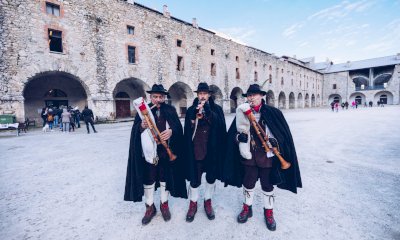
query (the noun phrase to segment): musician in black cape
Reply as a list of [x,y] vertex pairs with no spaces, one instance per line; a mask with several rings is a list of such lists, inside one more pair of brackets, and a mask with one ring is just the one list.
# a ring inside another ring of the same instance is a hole
[[155,119],[155,123],[161,134],[160,137],[167,142],[171,150],[178,158],[171,162],[163,145],[157,145],[156,149],[158,162],[152,164],[145,160],[143,149],[150,144],[142,145],[141,134],[149,127],[146,122],[142,120],[138,114],[136,115],[131,134],[124,200],[126,201],[141,202],[144,194],[145,198],[146,211],[142,221],[143,226],[148,224],[156,214],[156,208],[154,204],[154,192],[160,186],[160,210],[165,221],[170,220],[171,216],[168,204],[168,197],[169,193],[174,197],[187,198],[187,193],[183,165],[183,154],[182,150],[183,138],[183,129],[175,108],[165,103],[165,99],[168,93],[160,83],[160,85],[154,84],[151,90],[146,92],[150,94],[151,102],[148,107],[156,106],[151,110]]
[[185,120],[185,128],[184,132],[185,144],[185,170],[187,179],[190,183],[189,196],[190,200],[189,207],[186,217],[186,221],[193,222],[197,209],[197,203],[199,196],[199,190],[203,173],[206,175],[204,202],[204,208],[208,219],[213,220],[215,216],[211,200],[215,191],[216,183],[216,179],[220,180],[222,172],[222,167],[224,159],[226,136],[226,127],[225,120],[222,108],[216,104],[211,96],[212,92],[207,83],[203,82],[198,85],[196,92],[197,94],[192,106],[187,109]]
[[[289,127],[281,111],[273,107],[266,105],[262,97],[267,93],[261,90],[259,85],[252,84],[243,96],[247,98],[248,102],[237,107],[239,109],[244,106],[250,106],[252,112],[260,125],[269,137],[270,147],[275,147],[279,150],[282,157],[292,165],[286,170],[281,169],[281,164],[276,155],[270,150],[267,154],[262,146],[262,142],[258,137],[253,127],[250,127],[249,131],[238,132],[238,127],[247,126],[248,121],[242,112],[237,110],[235,118],[228,132],[227,149],[226,158],[224,164],[223,181],[225,182],[225,186],[229,185],[239,187],[243,187],[244,201],[242,209],[236,220],[240,223],[245,223],[252,215],[252,204],[256,182],[260,179],[263,196],[264,214],[265,222],[268,229],[272,231],[276,230],[276,223],[273,215],[274,195],[274,185],[282,189],[297,193],[297,189],[302,187],[301,178],[295,148]],[[248,145],[248,151],[245,149]]]

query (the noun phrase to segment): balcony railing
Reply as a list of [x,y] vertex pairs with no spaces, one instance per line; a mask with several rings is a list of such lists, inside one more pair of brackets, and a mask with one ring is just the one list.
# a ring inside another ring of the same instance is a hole
[[382,85],[378,85],[376,86],[366,86],[363,88],[359,87],[355,87],[355,91],[360,91],[375,90],[381,90],[386,88]]

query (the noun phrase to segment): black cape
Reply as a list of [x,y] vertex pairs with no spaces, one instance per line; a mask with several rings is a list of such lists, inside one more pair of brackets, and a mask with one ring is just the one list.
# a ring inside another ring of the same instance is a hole
[[[273,107],[266,105],[264,101],[261,110],[261,117],[267,125],[273,135],[278,141],[282,157],[287,161],[291,163],[291,167],[285,170],[281,169],[279,160],[273,162],[271,178],[271,182],[279,188],[287,190],[297,194],[297,188],[301,188],[302,184],[298,162],[293,139],[288,125],[281,111]],[[225,186],[229,185],[238,187],[242,187],[243,175],[243,165],[241,162],[242,158],[239,152],[238,144],[236,142],[237,129],[236,128],[236,119],[235,117],[228,132],[226,156],[224,163],[223,178],[222,180],[225,184]]]
[[[223,110],[219,105],[215,104],[212,98],[209,98],[209,113],[211,120],[210,133],[208,141],[207,154],[205,159],[203,160],[205,164],[205,171],[211,178],[221,180],[223,167],[223,161],[225,157],[226,129],[226,125]],[[192,139],[193,131],[191,122],[192,116],[196,115],[197,111],[196,107],[198,106],[198,98],[196,98],[191,107],[189,107],[186,113],[184,133],[185,145],[185,163],[186,179],[193,184],[197,184],[196,161],[194,155],[194,147]]]
[[[181,123],[174,107],[163,103],[160,108],[161,113],[166,119],[172,131],[172,135],[169,141],[169,145],[172,151],[178,158],[174,161],[169,163],[165,174],[166,180],[166,189],[170,192],[171,196],[176,197],[187,198],[186,184],[184,175],[182,146],[183,140],[183,131]],[[127,201],[141,202],[144,194],[143,181],[143,167],[145,163],[145,159],[142,155],[142,148],[140,134],[140,126],[142,121],[138,114],[137,114],[132,128],[131,135],[127,170],[124,200]],[[156,183],[156,187],[158,187],[160,183]]]

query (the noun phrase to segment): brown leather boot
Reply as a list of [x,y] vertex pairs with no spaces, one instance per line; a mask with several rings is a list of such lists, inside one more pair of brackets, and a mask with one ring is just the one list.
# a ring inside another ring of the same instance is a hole
[[275,231],[276,229],[276,223],[273,216],[273,209],[264,209],[264,216],[267,228],[271,231]]
[[249,206],[244,203],[243,206],[241,213],[238,215],[237,219],[238,223],[243,223],[247,222],[248,218],[251,218],[252,216],[252,206]]
[[147,225],[152,219],[156,214],[157,211],[154,204],[153,204],[150,206],[146,204],[146,211],[144,217],[142,219],[142,223],[143,225]]
[[188,222],[192,222],[194,219],[195,215],[197,212],[197,202],[190,201],[190,203],[186,218],[187,223]]
[[168,201],[167,201],[163,203],[160,203],[160,210],[162,214],[164,221],[169,221],[171,218],[171,214],[169,210]]
[[204,208],[207,216],[209,220],[211,220],[215,219],[215,215],[212,205],[211,199],[209,199],[204,201]]

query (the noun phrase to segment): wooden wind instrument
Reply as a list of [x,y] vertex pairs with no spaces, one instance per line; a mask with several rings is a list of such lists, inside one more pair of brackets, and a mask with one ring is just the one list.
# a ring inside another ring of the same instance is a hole
[[[145,121],[146,121],[152,134],[157,144],[159,144],[161,143],[166,150],[167,153],[170,161],[172,161],[176,160],[177,156],[174,154],[173,153],[167,143],[167,142],[161,139],[161,134],[158,129],[157,127],[150,117],[147,109],[145,104],[141,104],[139,107],[139,109],[141,112]],[[155,104],[152,108],[156,106]]]
[[[268,145],[268,144],[272,146],[270,143],[267,135],[263,129],[257,121],[254,115],[250,109],[243,113],[246,115],[255,131],[257,135],[261,142],[265,152],[267,153],[267,152],[271,151],[271,149]],[[284,159],[281,155],[277,148],[273,147],[272,148],[272,150],[279,160],[281,164],[281,168],[283,169],[287,169],[292,165]]]

